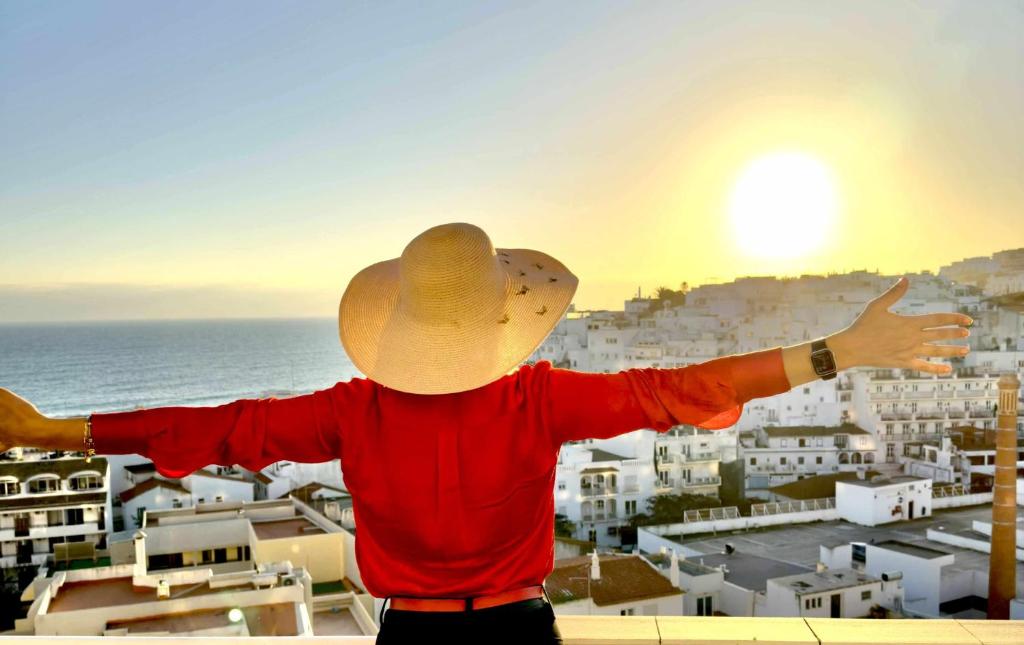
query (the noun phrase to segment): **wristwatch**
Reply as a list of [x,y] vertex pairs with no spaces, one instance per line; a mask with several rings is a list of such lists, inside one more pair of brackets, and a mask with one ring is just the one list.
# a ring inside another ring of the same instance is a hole
[[824,337],[813,341],[811,347],[811,363],[816,374],[824,380],[832,379],[836,377],[836,364],[834,356],[831,350],[827,347]]

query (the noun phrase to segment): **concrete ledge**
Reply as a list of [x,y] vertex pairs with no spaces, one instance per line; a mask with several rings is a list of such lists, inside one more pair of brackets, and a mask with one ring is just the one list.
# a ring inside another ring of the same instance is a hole
[[760,645],[778,645],[799,644],[818,645],[819,641],[802,618],[774,617],[764,617],[688,616],[680,617],[658,616],[657,621],[663,644],[712,645],[739,643],[756,643]]
[[[1024,642],[1024,620],[1001,621],[938,619],[910,619],[898,620],[764,617],[636,616],[557,616],[557,623],[566,645],[636,645],[641,644],[732,645],[925,645],[1017,645]],[[67,645],[90,642],[109,643],[110,637],[94,636],[15,636],[6,631],[0,640],[3,645],[44,645],[48,643]],[[374,645],[376,636],[285,637],[288,642],[308,641],[313,644]],[[117,638],[118,645],[151,645],[158,640],[161,645],[195,645],[197,637],[165,637],[126,636]],[[204,645],[237,645],[242,639],[235,637],[201,637]],[[244,639],[250,645],[273,645],[282,643],[282,637],[253,637]]]
[[[821,618],[806,618],[805,620],[822,645],[903,644],[980,645],[980,641],[956,620],[950,619],[900,619],[892,620],[847,618],[843,619]],[[1024,638],[1024,622],[1022,622],[1020,634]]]

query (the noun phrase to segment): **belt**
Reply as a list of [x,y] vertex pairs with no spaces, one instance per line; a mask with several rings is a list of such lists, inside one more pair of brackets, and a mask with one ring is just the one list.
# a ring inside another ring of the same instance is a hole
[[502,605],[518,601],[545,597],[544,588],[540,585],[536,585],[493,594],[466,598],[452,598],[448,599],[434,598],[390,597],[390,607],[397,610],[430,611],[466,611]]

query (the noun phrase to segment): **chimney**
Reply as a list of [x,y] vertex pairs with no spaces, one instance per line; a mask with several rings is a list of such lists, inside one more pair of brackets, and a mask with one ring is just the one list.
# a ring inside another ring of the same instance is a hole
[[670,583],[676,588],[680,588],[680,574],[678,566],[679,558],[674,548],[671,554]]
[[857,469],[856,472],[857,474],[857,478],[863,480],[865,479],[865,471],[861,469]]
[[1009,618],[1009,604],[1016,594],[1016,534],[1016,517],[1017,403],[1020,385],[1018,377],[1013,372],[1005,372],[998,380],[999,395],[996,446],[995,472],[992,505],[992,529],[990,558],[987,619],[1005,620]]
[[147,575],[148,564],[147,560],[145,540],[147,535],[143,530],[139,529],[134,532],[133,537],[135,558],[135,562],[133,566],[133,578],[141,578]]
[[600,569],[598,555],[596,549],[592,553],[590,579],[593,580],[600,580]]
[[816,564],[816,572],[821,573],[819,572],[823,572],[827,570],[827,568],[824,562],[818,561]]

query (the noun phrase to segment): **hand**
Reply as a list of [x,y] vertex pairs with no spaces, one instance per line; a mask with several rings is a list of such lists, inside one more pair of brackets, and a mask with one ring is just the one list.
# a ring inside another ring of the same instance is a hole
[[898,282],[868,304],[862,312],[850,326],[838,333],[853,365],[873,367],[894,367],[938,374],[950,374],[952,366],[928,361],[918,357],[946,357],[967,355],[969,348],[961,345],[934,344],[930,341],[967,337],[971,333],[964,327],[974,323],[970,317],[959,313],[941,313],[910,315],[900,315],[887,311],[906,293],[909,283],[904,276]]
[[32,445],[31,438],[34,428],[39,428],[47,418],[38,411],[33,404],[4,388],[0,388],[0,453],[9,450],[17,445]]

